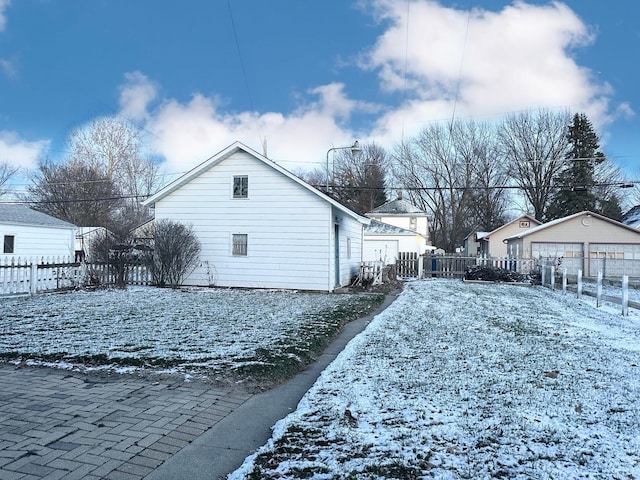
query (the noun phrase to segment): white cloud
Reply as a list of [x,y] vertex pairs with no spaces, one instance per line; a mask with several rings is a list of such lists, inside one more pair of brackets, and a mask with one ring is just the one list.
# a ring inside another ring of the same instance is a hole
[[130,93],[147,90],[139,87],[145,82],[137,82],[135,89],[125,85],[121,90],[121,112],[136,112],[136,118],[145,119],[146,141],[155,154],[161,155],[166,161],[166,169],[170,172],[183,172],[203,161],[237,140],[262,153],[266,145],[268,157],[291,169],[311,169],[324,167],[326,151],[338,141],[340,145],[353,143],[353,135],[340,126],[338,119],[347,119],[353,111],[372,109],[371,105],[354,101],[345,96],[342,84],[331,84],[315,88],[308,92],[315,101],[303,104],[293,113],[268,112],[260,114],[245,112],[231,114],[224,112],[218,98],[195,94],[186,104],[173,99],[166,100],[153,109],[149,109],[149,102],[144,100],[152,97]]
[[0,163],[6,163],[13,167],[17,167],[26,170],[36,167],[41,154],[49,148],[50,142],[45,140],[35,141],[28,141],[21,139],[17,133],[5,130],[0,132]]
[[221,99],[195,92],[187,103],[172,98],[158,99],[159,87],[138,71],[128,74],[120,91],[120,109],[125,116],[141,121],[150,135],[147,140],[153,151],[166,159],[168,171],[184,171],[209,157],[237,139],[261,152],[266,138],[269,157],[289,168],[323,168],[328,147],[351,145],[356,136],[348,126],[355,114],[368,114],[374,123],[369,132],[360,132],[360,141],[376,141],[390,149],[402,139],[413,136],[429,122],[465,117],[501,118],[506,113],[530,109],[545,108],[585,112],[597,128],[633,112],[625,103],[615,110],[611,105],[612,89],[573,58],[574,49],[586,47],[595,40],[589,28],[569,7],[558,2],[538,6],[517,1],[497,12],[477,8],[470,11],[445,7],[434,1],[418,0],[409,3],[409,22],[407,26],[407,2],[403,0],[370,0],[368,10],[385,29],[368,51],[363,53],[359,66],[378,76],[380,91],[392,94],[388,98],[404,98],[399,104],[382,106],[348,97],[343,83],[320,85],[308,91],[298,108],[291,112],[227,112]]
[[6,17],[5,10],[7,9],[11,2],[11,0],[0,0],[0,31],[4,30],[6,26]]
[[450,119],[455,111],[457,116],[496,115],[532,108],[560,108],[586,112],[597,126],[611,121],[609,100],[611,93],[609,86],[596,81],[589,70],[577,64],[572,55],[573,49],[585,46],[594,41],[591,31],[572,10],[562,3],[535,5],[517,2],[497,12],[479,9],[468,11],[445,7],[430,1],[411,2],[409,20],[407,26],[407,5],[405,1],[375,0],[377,20],[389,22],[389,26],[363,60],[363,65],[378,72],[381,88],[388,91],[403,91],[409,101],[380,118],[376,134],[384,138],[399,138],[400,128],[414,132],[420,129],[425,121]]
[[132,120],[137,121],[144,120],[147,114],[147,110],[151,102],[155,100],[158,94],[158,86],[139,71],[131,72],[125,74],[125,82],[120,88],[119,104],[122,115]]

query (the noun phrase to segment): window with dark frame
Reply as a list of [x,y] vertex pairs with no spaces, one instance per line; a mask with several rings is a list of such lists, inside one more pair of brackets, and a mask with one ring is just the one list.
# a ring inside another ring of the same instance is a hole
[[233,176],[233,198],[248,198],[248,176]]
[[15,236],[13,235],[4,235],[3,249],[3,253],[6,254],[13,254],[14,252]]
[[232,256],[247,256],[248,236],[247,234],[232,234]]

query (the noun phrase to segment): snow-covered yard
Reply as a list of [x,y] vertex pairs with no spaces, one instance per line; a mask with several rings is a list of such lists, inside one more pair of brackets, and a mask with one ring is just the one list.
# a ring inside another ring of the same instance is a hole
[[623,318],[613,306],[596,309],[592,298],[580,299],[538,287],[462,283],[459,279],[410,282],[397,300],[370,323],[366,330],[352,341],[303,398],[296,411],[275,425],[272,439],[229,478],[292,479],[303,478],[326,479],[503,478],[518,479],[572,478],[623,479],[640,478],[640,317],[637,311]]
[[69,368],[133,371],[150,368],[167,373],[179,372],[191,375],[196,371],[207,375],[264,373],[289,375],[309,361],[349,318],[360,315],[379,303],[381,297],[361,294],[338,295],[259,290],[189,289],[176,290],[147,287],[131,287],[126,290],[81,291],[30,297],[0,299],[0,358],[12,361],[29,358],[29,362]]

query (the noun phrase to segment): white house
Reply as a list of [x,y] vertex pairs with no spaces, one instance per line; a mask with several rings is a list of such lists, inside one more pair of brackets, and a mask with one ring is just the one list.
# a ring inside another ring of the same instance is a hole
[[402,192],[398,192],[397,199],[389,201],[382,205],[365,214],[368,217],[374,220],[415,232],[423,236],[427,245],[431,245],[429,232],[428,219],[428,214],[423,210],[408,201],[403,199]]
[[0,236],[3,240],[2,255],[13,257],[73,257],[74,251],[76,226],[46,214],[34,210],[23,205],[7,204],[0,204]]
[[387,264],[392,264],[396,262],[399,252],[411,252],[420,255],[436,248],[431,246],[427,245],[426,238],[417,232],[374,220],[364,229],[364,246],[363,261],[383,261]]
[[363,228],[369,221],[308,184],[270,160],[237,141],[170,184],[142,203],[155,209],[155,220],[168,219],[192,225],[201,243],[200,264],[184,282],[188,285],[210,285],[230,287],[277,288],[329,291],[348,284],[358,272],[362,257]]

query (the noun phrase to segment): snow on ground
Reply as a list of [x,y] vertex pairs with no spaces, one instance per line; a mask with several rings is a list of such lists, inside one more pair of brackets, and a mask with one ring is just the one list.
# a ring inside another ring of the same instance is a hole
[[33,357],[55,362],[46,364],[61,367],[77,367],[87,370],[86,361],[103,364],[95,368],[117,368],[110,361],[123,365],[151,364],[185,368],[196,367],[210,371],[220,371],[260,361],[260,352],[275,355],[293,355],[305,348],[303,342],[321,334],[331,320],[331,313],[365,296],[317,294],[280,291],[212,289],[161,289],[150,287],[131,287],[125,290],[78,291],[69,293],[0,299],[0,354],[5,358]]
[[635,310],[628,318],[618,314],[618,306],[596,309],[592,298],[554,292],[538,287],[464,283],[459,280],[430,280],[409,283],[397,300],[370,323],[366,330],[352,341],[301,400],[297,410],[275,425],[272,438],[228,478],[328,479],[361,478],[494,478],[527,479],[564,478],[623,479],[640,478],[640,317]]

